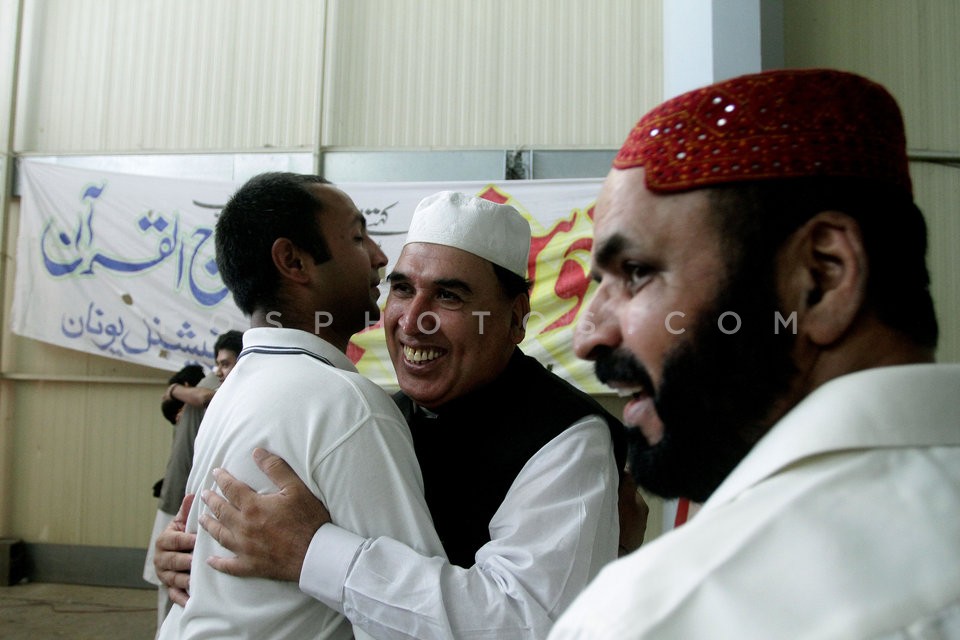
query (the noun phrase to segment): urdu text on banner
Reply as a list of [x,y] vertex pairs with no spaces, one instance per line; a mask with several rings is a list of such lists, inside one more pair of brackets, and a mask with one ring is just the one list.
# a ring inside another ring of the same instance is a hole
[[[20,335],[76,350],[172,371],[192,362],[212,366],[214,341],[225,331],[249,326],[220,279],[215,260],[214,233],[218,212],[241,183],[122,174],[28,160],[21,162],[22,192],[11,330]],[[590,392],[605,390],[594,378],[591,363],[578,360],[572,353],[573,330],[589,292],[589,255],[592,244],[592,208],[601,185],[601,179],[471,182],[344,183],[337,185],[352,197],[366,219],[368,231],[388,256],[387,274],[398,257],[416,204],[424,197],[441,190],[458,190],[516,207],[531,224],[532,238],[528,275],[534,283],[526,337],[520,348],[567,380]],[[396,388],[396,380],[385,345],[381,322],[354,336],[347,351],[359,371],[384,387]],[[387,285],[382,284],[380,306],[386,301]]]

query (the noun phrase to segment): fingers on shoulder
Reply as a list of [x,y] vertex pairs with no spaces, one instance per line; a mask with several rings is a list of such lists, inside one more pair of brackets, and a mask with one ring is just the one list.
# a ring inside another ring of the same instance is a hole
[[279,456],[259,448],[254,451],[254,458],[258,466],[279,489],[283,490],[285,486],[292,484],[302,484],[299,477],[283,458]]

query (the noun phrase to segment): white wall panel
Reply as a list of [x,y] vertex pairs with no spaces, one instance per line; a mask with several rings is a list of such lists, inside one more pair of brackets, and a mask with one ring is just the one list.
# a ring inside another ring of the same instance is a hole
[[661,0],[526,0],[475,0],[467,3],[444,0],[332,0],[321,138],[323,146],[372,147],[419,147],[618,146],[636,119],[661,99]]
[[317,135],[318,101],[321,74],[325,5],[324,0],[154,0],[27,0],[16,145],[18,152],[63,153],[68,152],[238,150],[313,148]]

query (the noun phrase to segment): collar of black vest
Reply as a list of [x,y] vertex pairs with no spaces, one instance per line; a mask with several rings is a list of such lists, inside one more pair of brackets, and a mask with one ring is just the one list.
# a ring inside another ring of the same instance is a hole
[[500,402],[510,403],[513,397],[524,392],[523,382],[531,367],[543,367],[536,360],[524,354],[516,347],[504,370],[490,382],[474,389],[466,394],[454,399],[439,407],[429,410],[418,405],[401,390],[394,397],[404,415],[408,419],[417,412],[424,412],[425,415],[444,416],[476,411],[478,407],[488,409],[492,398]]

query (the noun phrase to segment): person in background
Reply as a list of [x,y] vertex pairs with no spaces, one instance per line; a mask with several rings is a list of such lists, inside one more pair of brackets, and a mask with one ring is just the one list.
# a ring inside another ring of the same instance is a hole
[[215,363],[214,372],[206,376],[200,383],[191,387],[176,383],[170,384],[163,397],[163,401],[172,400],[183,402],[183,412],[178,424],[160,498],[160,509],[167,513],[172,510],[175,515],[184,496],[186,481],[191,469],[194,453],[194,443],[206,409],[219,387],[232,370],[242,349],[243,332],[236,330],[229,330],[219,336],[214,344]]
[[616,157],[596,205],[592,269],[599,286],[574,338],[577,355],[594,361],[598,379],[633,398],[623,410],[631,437],[630,466],[639,485],[666,497],[683,496],[704,503],[696,518],[605,569],[555,625],[550,640],[668,638],[960,638],[960,364],[934,364],[938,332],[925,261],[927,226],[913,199],[904,128],[898,105],[883,87],[856,74],[816,69],[773,71],[726,80],[667,101],[640,119]]
[[214,350],[215,354],[215,363],[214,372],[221,384],[225,381],[228,376],[237,362],[238,357],[243,345],[242,340],[243,332],[236,330],[230,330],[219,336],[215,344]]
[[[184,367],[170,378],[168,382],[168,391],[171,386],[179,384],[188,387],[194,387],[202,380],[205,375],[203,367],[197,364],[192,364]],[[166,391],[161,400],[161,413],[172,425],[176,426],[185,405],[183,401],[170,397]],[[158,493],[155,497],[159,497]]]
[[213,373],[203,376],[199,366],[202,379],[189,384],[174,375],[160,402],[165,415],[171,411],[176,417],[173,440],[164,477],[160,483],[158,508],[144,571],[144,579],[158,585],[158,631],[172,604],[167,589],[159,583],[153,563],[153,553],[158,535],[174,518],[184,497],[186,484],[192,466],[195,440],[207,407],[219,387],[233,368],[242,349],[242,331],[230,330],[219,335],[214,345],[215,368]]
[[[622,425],[590,398],[520,351],[530,310],[527,265],[530,246],[530,226],[515,208],[454,192],[442,192],[425,198],[416,209],[402,252],[389,279],[390,289],[384,312],[385,334],[401,391],[395,398],[411,428],[431,514],[449,561],[427,557],[402,544],[386,544],[349,531],[349,526],[318,508],[317,500],[277,456],[265,456],[259,464],[285,492],[261,498],[226,473],[221,475],[220,486],[239,511],[216,494],[205,495],[219,522],[204,521],[215,538],[238,556],[215,560],[211,565],[232,574],[299,581],[300,588],[378,638],[544,638],[556,618],[603,565],[617,557],[619,538],[634,546],[641,541],[646,512],[634,518],[641,534],[619,536],[618,492],[624,455]],[[629,480],[625,483],[626,511],[637,516],[636,493]],[[338,493],[324,487],[330,500]]]
[[[274,486],[255,466],[249,452],[259,446],[282,453],[317,495],[322,495],[336,520],[370,541],[370,553],[378,554],[378,545],[405,545],[440,562],[443,551],[430,520],[409,429],[389,395],[359,373],[345,354],[351,336],[378,317],[379,273],[387,258],[366,232],[365,218],[347,195],[318,176],[270,172],[250,179],[233,195],[220,214],[215,233],[217,265],[240,310],[251,319],[238,362],[210,404],[197,438],[195,457],[187,488],[191,494],[216,489],[214,470],[226,466],[261,493],[285,492],[283,485]],[[295,584],[233,578],[206,565],[205,558],[226,552],[214,538],[202,531],[197,534],[190,598],[185,607],[175,606],[162,625],[159,638],[349,638],[355,633],[343,615],[299,592]],[[201,502],[197,501],[187,520],[187,530],[196,533]],[[393,568],[382,565],[376,568],[385,577]]]
[[[169,601],[166,588],[161,585],[154,566],[154,546],[158,535],[173,519],[176,514],[169,514],[158,508],[155,519],[146,555],[143,573],[144,580],[158,587],[158,628],[166,614]],[[192,364],[184,367],[169,378],[168,385],[179,384],[191,387],[196,386],[205,376],[202,365]],[[174,441],[176,441],[177,426],[180,419],[184,405],[182,401],[167,397],[165,393],[161,403],[161,412],[163,416],[174,428]],[[160,478],[153,486],[153,497],[158,499],[161,495],[164,478]]]

